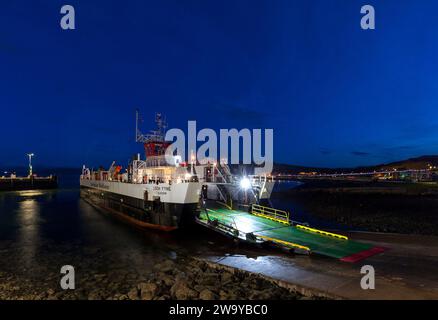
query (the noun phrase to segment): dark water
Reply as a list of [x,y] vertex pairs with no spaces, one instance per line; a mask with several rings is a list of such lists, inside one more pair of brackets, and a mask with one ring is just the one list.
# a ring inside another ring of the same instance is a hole
[[303,183],[296,181],[277,181],[270,201],[273,207],[288,211],[290,214],[291,219],[298,222],[307,223],[312,226],[318,228],[334,230],[349,230],[353,229],[331,221],[317,218],[310,212],[306,210],[301,206],[299,202],[284,198],[285,197],[276,197],[276,192],[286,191],[287,190],[298,186]]
[[61,184],[59,190],[8,192],[0,193],[0,295],[2,282],[15,281],[23,288],[29,281],[29,288],[38,292],[45,288],[57,288],[60,276],[60,268],[64,265],[71,265],[75,267],[77,280],[84,291],[75,291],[79,298],[86,298],[90,286],[98,286],[99,274],[107,274],[106,279],[112,279],[115,292],[127,291],[151,272],[153,265],[165,257],[172,258],[179,254],[199,254],[216,251],[226,254],[230,245],[225,242],[219,243],[214,234],[203,235],[203,229],[189,235],[179,232],[170,235],[151,231],[144,232],[131,227],[102,214],[80,199],[77,175],[60,176]]
[[[232,241],[199,226],[188,231],[179,231],[170,234],[158,232],[137,230],[97,211],[79,198],[78,173],[60,175],[60,186],[59,190],[8,192],[0,193],[0,277],[4,274],[26,279],[35,286],[35,282],[42,286],[52,287],[58,284],[61,265],[74,265],[79,280],[86,284],[93,284],[100,273],[110,275],[116,291],[127,289],[139,281],[152,270],[153,265],[162,258],[185,254],[196,256],[214,255],[218,256],[241,255],[259,257],[273,254],[268,251],[240,245],[236,246]],[[292,203],[278,199],[273,199],[273,204],[279,207],[291,210],[294,219],[312,222],[311,216]],[[279,183],[277,189],[294,187],[296,183]]]

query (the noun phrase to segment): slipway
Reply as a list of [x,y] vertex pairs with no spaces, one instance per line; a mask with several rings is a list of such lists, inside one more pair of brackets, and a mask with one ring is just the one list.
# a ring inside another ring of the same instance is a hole
[[318,254],[338,259],[347,262],[356,262],[373,255],[383,252],[385,250],[380,247],[375,247],[369,244],[350,240],[347,236],[317,229],[291,221],[287,212],[267,207],[256,205],[252,205],[249,212],[230,209],[232,208],[206,208],[200,215],[197,221],[200,224],[221,233],[243,241],[258,244],[271,244],[281,248],[304,254]]

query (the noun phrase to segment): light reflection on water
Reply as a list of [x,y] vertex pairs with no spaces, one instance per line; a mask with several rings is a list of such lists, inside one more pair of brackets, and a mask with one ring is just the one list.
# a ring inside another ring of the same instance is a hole
[[44,192],[40,190],[26,190],[24,191],[17,191],[18,196],[22,197],[26,197],[39,196],[44,194]]
[[31,198],[29,198],[19,201],[17,212],[17,219],[20,226],[19,230],[18,241],[21,245],[20,251],[22,252],[21,257],[23,262],[27,267],[31,266],[35,258],[38,246],[39,246],[39,218],[40,208],[36,200]]

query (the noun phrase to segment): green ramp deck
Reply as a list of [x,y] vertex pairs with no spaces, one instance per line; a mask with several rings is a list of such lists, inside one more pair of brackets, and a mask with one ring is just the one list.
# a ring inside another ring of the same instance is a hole
[[221,209],[208,209],[208,218],[206,212],[202,212],[199,219],[203,221],[212,220],[217,220],[221,223],[232,227],[244,233],[253,233],[254,235],[278,244],[284,244],[285,248],[290,243],[309,248],[311,252],[343,260],[349,262],[355,262],[372,255],[382,252],[382,248],[373,247],[372,245],[349,240],[342,239],[302,229],[296,226],[290,225],[253,215],[243,211],[232,210],[220,208]]

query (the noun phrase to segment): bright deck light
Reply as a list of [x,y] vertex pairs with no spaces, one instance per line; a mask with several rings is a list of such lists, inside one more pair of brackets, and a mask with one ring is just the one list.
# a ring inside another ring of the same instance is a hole
[[249,179],[247,177],[243,177],[240,181],[240,187],[245,190],[249,189],[251,187],[251,183]]

